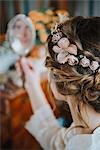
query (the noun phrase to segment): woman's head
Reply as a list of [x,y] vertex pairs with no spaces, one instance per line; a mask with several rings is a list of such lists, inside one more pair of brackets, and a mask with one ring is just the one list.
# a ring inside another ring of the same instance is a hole
[[46,61],[46,65],[50,70],[51,77],[55,82],[58,92],[63,95],[75,95],[77,98],[79,103],[83,102],[84,103],[88,104],[93,107],[92,108],[98,112],[100,112],[100,28],[99,30],[100,24],[100,19],[99,17],[87,18],[79,17],[75,17],[63,23],[58,25],[51,35],[48,38],[48,45],[49,57],[47,57]]

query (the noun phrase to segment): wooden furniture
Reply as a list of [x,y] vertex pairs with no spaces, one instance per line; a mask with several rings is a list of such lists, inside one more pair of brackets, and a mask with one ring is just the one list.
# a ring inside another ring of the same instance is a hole
[[[0,122],[1,131],[0,135],[1,143],[1,148],[6,148],[21,150],[29,149],[30,150],[42,150],[42,149],[39,144],[31,134],[24,128],[25,124],[29,119],[33,113],[32,110],[30,101],[28,96],[25,90],[17,87],[10,81],[8,81],[8,82],[4,84],[0,84],[0,119],[1,117]],[[52,101],[48,92],[48,82],[49,81],[46,80],[42,81],[41,85],[46,97],[52,108],[53,110],[54,108],[54,113],[58,119],[59,116],[64,117],[67,121],[69,120],[70,122],[71,119],[70,112],[66,113],[66,105],[63,103],[58,102],[56,105],[53,101],[53,99]]]
[[16,86],[9,82],[4,85],[0,85],[0,119],[1,117],[0,122],[1,131],[0,135],[1,143],[1,149],[7,148],[14,149],[22,149],[20,150],[28,149],[42,150],[42,149],[39,144],[32,135],[30,135],[28,131],[24,128],[25,124],[33,113],[31,107],[30,101],[28,96],[25,90],[17,88]]
[[[32,110],[30,101],[28,96],[25,90],[17,87],[10,81],[8,81],[8,82],[2,85],[0,85],[0,119],[0,125],[2,133],[1,131],[0,135],[1,143],[1,148],[9,148],[12,150],[16,150],[14,149],[21,150],[19,149],[23,150],[27,149],[32,150],[42,150],[42,149],[39,144],[31,134],[24,128],[25,124],[30,118],[33,113]],[[55,104],[53,100],[53,97],[50,96],[48,92],[48,82],[49,81],[46,80],[42,81],[41,85],[47,99],[51,106],[51,107],[54,111],[55,116],[58,118],[58,117],[62,117],[66,120],[70,122],[72,121],[71,118],[70,112],[66,110],[66,104],[62,103],[63,102],[58,102]],[[52,97],[52,101],[51,99]]]

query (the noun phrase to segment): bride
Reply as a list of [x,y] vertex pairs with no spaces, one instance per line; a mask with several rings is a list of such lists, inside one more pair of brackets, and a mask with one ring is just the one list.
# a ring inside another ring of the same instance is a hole
[[21,63],[22,67],[25,74],[25,86],[30,98],[32,106],[34,113],[26,125],[26,129],[37,139],[43,148],[43,149],[48,150],[99,150],[100,148],[100,31],[100,17],[87,18],[81,17],[75,17],[61,24],[59,24],[48,38],[48,49],[49,55],[46,60],[46,65],[49,71],[49,80],[52,92],[57,100],[64,101],[69,105],[73,120],[72,125],[68,128],[61,127],[58,123],[56,119],[50,106],[49,105],[40,85],[40,76],[35,64],[34,64],[28,59],[22,58]]

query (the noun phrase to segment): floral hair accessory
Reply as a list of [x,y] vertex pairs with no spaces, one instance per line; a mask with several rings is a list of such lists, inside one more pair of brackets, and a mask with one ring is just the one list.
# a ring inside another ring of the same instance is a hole
[[77,65],[81,65],[84,68],[89,67],[94,73],[97,69],[98,72],[100,72],[100,66],[99,62],[92,60],[94,61],[90,61],[85,55],[85,54],[78,55],[78,51],[77,53],[78,50],[76,45],[72,44],[71,45],[67,37],[63,37],[62,33],[59,30],[58,32],[54,34],[52,38],[52,43],[53,41],[54,45],[52,49],[56,54],[57,52],[57,59],[58,63],[63,64],[67,63],[71,66]]
[[67,58],[68,64],[72,66],[77,65],[79,61],[78,62],[78,58],[73,55],[68,55]]
[[68,39],[69,38],[64,37],[62,38],[58,41],[58,46],[64,49],[67,49],[70,43]]
[[66,51],[62,51],[64,52],[60,52],[57,56],[57,61],[61,64],[66,64],[64,63],[68,61],[67,60],[68,52]]
[[85,57],[87,56],[85,56],[81,59],[80,64],[81,65],[84,67],[89,67],[90,65],[90,60]]
[[90,67],[91,70],[94,71],[99,67],[99,63],[96,61],[92,61]]
[[59,53],[65,50],[63,50],[63,49],[56,45],[53,46],[53,50],[55,53]]
[[67,61],[69,65],[73,66],[78,64],[85,68],[88,67],[94,72],[95,71],[98,69],[98,73],[99,71],[100,73],[100,69],[97,68],[99,68],[100,67],[99,63],[96,61],[92,61],[90,65],[90,60],[85,57],[87,56],[82,56],[84,57],[80,60],[77,60],[79,59],[75,56],[70,54],[66,51],[61,51],[63,52],[58,53],[57,57],[57,61],[61,64],[65,64]]
[[72,44],[71,43],[67,49],[67,51],[71,54],[77,55],[77,49],[76,45]]
[[62,37],[62,33],[60,32],[58,32],[54,34],[52,38],[52,42],[55,43],[57,43],[60,39]]

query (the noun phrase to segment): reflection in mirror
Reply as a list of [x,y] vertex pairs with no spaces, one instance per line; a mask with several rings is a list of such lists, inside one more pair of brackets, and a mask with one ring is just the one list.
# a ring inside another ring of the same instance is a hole
[[18,14],[10,20],[7,26],[6,38],[5,40],[0,47],[0,83],[2,82],[6,82],[9,77],[14,83],[15,84],[21,87],[22,86],[22,82],[20,78],[16,72],[16,70],[15,66],[16,62],[20,59],[20,57],[28,55],[33,48],[35,44],[36,34],[35,26],[34,25],[30,19],[30,18],[26,16],[23,14]]
[[10,43],[10,45],[14,52],[21,56],[24,56],[28,54],[34,45],[35,43],[35,39],[36,35],[35,28],[30,19],[24,15],[22,14],[18,14],[20,15],[16,15],[13,19],[12,18],[8,25],[7,34],[7,38]]

